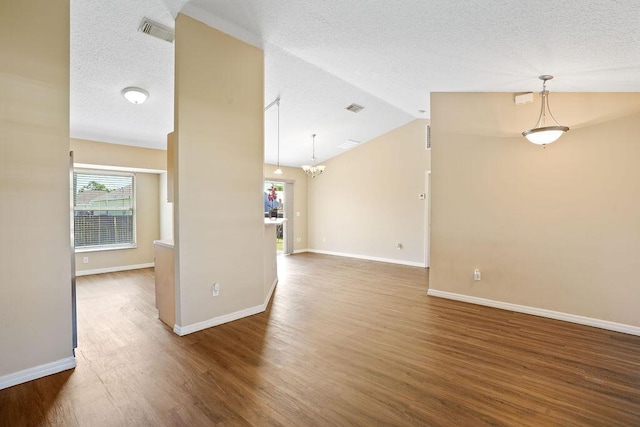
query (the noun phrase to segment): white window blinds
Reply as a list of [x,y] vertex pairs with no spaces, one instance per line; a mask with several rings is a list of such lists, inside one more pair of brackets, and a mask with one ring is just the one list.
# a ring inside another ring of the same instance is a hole
[[127,247],[135,245],[135,197],[134,174],[114,174],[103,172],[75,171],[73,185],[74,209],[74,229],[75,245],[77,249],[88,248],[102,248]]

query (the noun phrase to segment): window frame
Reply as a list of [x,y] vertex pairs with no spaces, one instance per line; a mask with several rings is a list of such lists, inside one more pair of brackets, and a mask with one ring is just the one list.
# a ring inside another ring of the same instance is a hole
[[[98,169],[76,168],[74,166],[73,174],[99,175],[131,177],[132,181],[133,206],[132,207],[132,228],[133,242],[124,244],[120,243],[116,244],[86,246],[76,247],[74,242],[74,247],[75,253],[81,253],[107,251],[129,249],[137,249],[137,183],[135,172],[117,171]],[[75,228],[75,217],[76,207],[75,200],[73,200],[73,206],[74,226]],[[76,231],[74,227],[74,236]]]

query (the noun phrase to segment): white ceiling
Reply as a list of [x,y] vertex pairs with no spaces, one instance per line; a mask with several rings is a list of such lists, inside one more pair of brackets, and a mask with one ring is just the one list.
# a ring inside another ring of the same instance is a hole
[[[165,147],[165,135],[173,129],[173,45],[136,32],[143,16],[173,28],[173,18],[179,10],[265,50],[265,104],[281,96],[281,164],[296,166],[310,162],[312,133],[317,133],[316,154],[320,162],[343,152],[337,145],[349,139],[365,142],[417,117],[429,118],[429,93],[446,91],[517,92],[540,90],[539,74],[553,74],[556,78],[547,85],[552,92],[640,91],[640,3],[636,0],[400,0],[326,0],[315,2],[303,0],[112,0],[108,2],[72,0],[71,71],[71,132],[73,137],[159,148]],[[265,114],[265,156],[268,163],[276,163],[275,107]],[[143,105],[128,104],[119,93],[125,86],[139,86],[149,91],[150,99]],[[357,115],[343,109],[353,101],[367,107]]]

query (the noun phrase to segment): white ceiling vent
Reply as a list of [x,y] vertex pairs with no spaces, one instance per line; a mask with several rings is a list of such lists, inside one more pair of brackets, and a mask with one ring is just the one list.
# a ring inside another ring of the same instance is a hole
[[343,143],[338,145],[337,147],[342,149],[347,150],[357,147],[361,143],[358,141],[352,140],[348,140]]
[[353,103],[352,104],[346,107],[346,109],[352,112],[357,113],[364,109],[364,107],[360,105]]
[[168,42],[173,43],[174,39],[174,31],[167,27],[150,20],[147,18],[143,18],[138,30],[144,33]]

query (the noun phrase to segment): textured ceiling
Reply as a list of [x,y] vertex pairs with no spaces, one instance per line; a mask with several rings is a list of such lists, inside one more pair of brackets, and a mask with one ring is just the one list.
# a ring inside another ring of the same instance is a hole
[[[322,161],[343,152],[335,146],[349,139],[365,142],[416,117],[429,117],[429,93],[447,91],[484,91],[507,92],[539,91],[539,74],[553,74],[556,78],[548,84],[551,92],[614,91],[640,92],[640,3],[635,0],[472,0],[462,1],[410,0],[310,1],[300,0],[151,0],[101,2],[72,0],[72,72],[71,123],[73,136],[146,146],[164,147],[164,135],[172,129],[173,54],[171,45],[136,32],[143,15],[172,27],[172,18],[179,10],[265,50],[265,103],[281,96],[281,164],[298,165],[309,162],[312,133],[317,133],[316,156]],[[275,114],[275,108],[265,114],[265,158],[272,163],[276,161]],[[137,106],[126,103],[120,95],[121,88],[137,84],[152,93],[148,103]],[[343,109],[353,101],[367,108],[355,115]]]
[[[137,31],[143,16],[162,24],[173,27],[173,17],[162,2],[155,0],[117,0],[101,1],[71,0],[70,101],[70,115],[71,137],[157,148],[166,148],[166,134],[173,129],[173,44],[160,40]],[[125,100],[121,93],[122,89],[129,86],[141,87],[150,93],[150,97],[144,104],[134,105]]]

